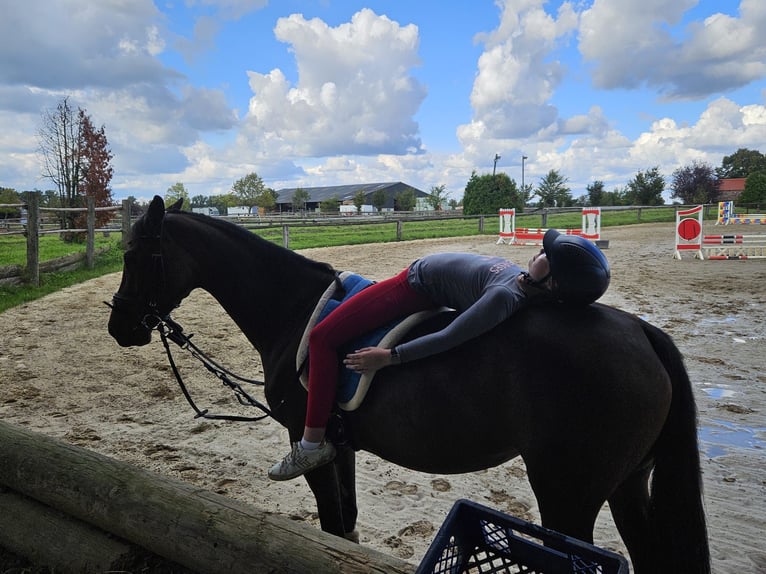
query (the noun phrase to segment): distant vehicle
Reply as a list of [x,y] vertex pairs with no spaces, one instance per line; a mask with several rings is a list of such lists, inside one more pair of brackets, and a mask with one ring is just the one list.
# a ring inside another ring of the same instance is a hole
[[220,215],[219,210],[215,207],[193,207],[191,212],[212,216],[216,216]]

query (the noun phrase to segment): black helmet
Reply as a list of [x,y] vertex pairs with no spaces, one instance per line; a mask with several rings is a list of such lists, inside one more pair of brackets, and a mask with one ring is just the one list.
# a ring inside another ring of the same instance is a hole
[[607,259],[598,247],[590,241],[577,235],[564,235],[554,229],[550,229],[544,234],[543,245],[550,267],[550,274],[556,283],[554,293],[561,302],[578,305],[587,305],[598,299],[606,290],[610,281],[610,269]]

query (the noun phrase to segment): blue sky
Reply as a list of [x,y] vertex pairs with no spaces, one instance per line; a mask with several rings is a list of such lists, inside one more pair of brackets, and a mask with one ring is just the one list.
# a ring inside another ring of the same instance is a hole
[[22,190],[51,188],[41,173],[36,136],[44,110],[53,108],[65,96],[88,112],[96,125],[104,125],[114,156],[113,194],[117,200],[131,195],[144,200],[181,181],[193,196],[227,193],[234,181],[254,171],[273,189],[401,180],[425,191],[442,184],[452,198],[460,199],[471,172],[490,173],[496,153],[501,156],[496,168],[521,182],[521,156],[526,155],[525,182],[535,184],[552,168],[566,177],[575,197],[593,180],[603,180],[608,190],[623,186],[639,171],[658,166],[669,182],[675,169],[699,160],[717,168],[723,157],[743,147],[766,152],[766,44],[760,38],[766,26],[766,4],[760,0],[603,0],[564,2],[521,0],[456,2],[293,0],[132,0],[26,0],[5,6],[0,30],[0,186]]

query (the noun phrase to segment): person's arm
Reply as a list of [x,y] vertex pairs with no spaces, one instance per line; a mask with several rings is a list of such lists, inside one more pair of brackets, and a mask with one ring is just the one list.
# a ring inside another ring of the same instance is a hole
[[[399,362],[407,362],[443,352],[488,331],[509,317],[520,305],[520,300],[507,290],[502,288],[491,288],[474,304],[456,317],[452,323],[440,331],[425,335],[396,347]],[[391,350],[380,347],[365,347],[347,355],[344,364],[349,368],[358,372],[373,371],[393,364],[396,360],[391,354]]]

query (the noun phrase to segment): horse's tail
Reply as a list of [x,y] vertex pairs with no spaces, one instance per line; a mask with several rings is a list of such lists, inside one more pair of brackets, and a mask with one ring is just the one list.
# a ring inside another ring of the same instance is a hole
[[702,500],[702,481],[697,431],[697,413],[691,383],[680,352],[669,335],[645,322],[644,330],[670,377],[672,384],[672,398],[669,413],[654,450],[655,464],[652,477],[650,499],[650,528],[653,533],[654,554],[658,572],[710,574],[710,558],[705,515]]

